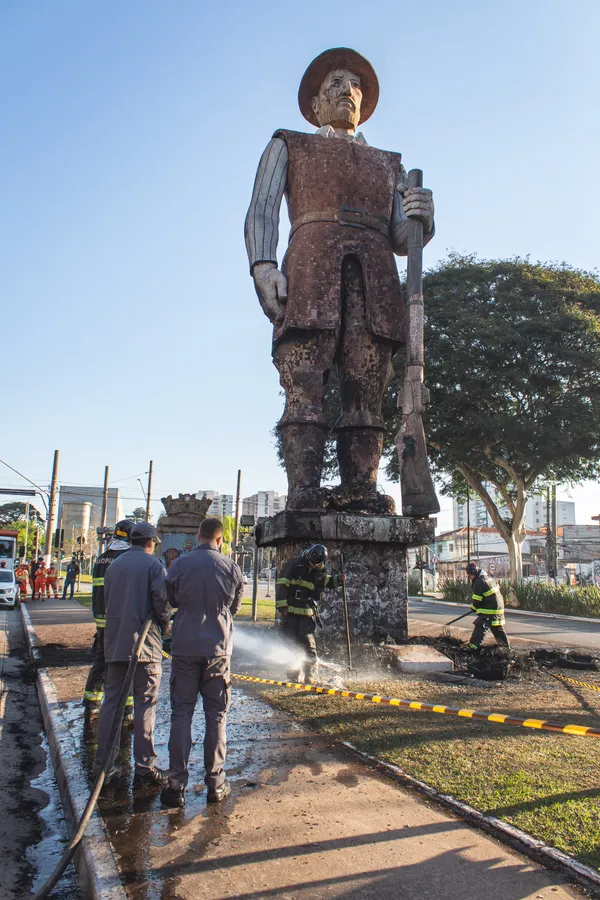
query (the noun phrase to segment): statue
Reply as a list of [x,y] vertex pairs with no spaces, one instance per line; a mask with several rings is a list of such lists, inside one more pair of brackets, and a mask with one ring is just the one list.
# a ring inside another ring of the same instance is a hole
[[[372,148],[356,128],[373,114],[378,100],[379,84],[371,64],[353,49],[339,48],[325,51],[310,64],[301,81],[298,98],[301,113],[318,131],[310,134],[278,129],[262,155],[246,220],[245,237],[251,272],[262,309],[273,325],[273,358],[287,399],[278,427],[288,479],[288,508],[350,511],[378,515],[394,515],[394,500],[377,493],[377,473],[383,446],[382,400],[392,374],[391,355],[404,343],[406,328],[403,300],[394,255],[407,255],[410,225],[418,220],[426,244],[434,234],[434,208],[431,190],[410,185],[399,153]],[[326,386],[334,365],[339,375],[341,412],[335,426],[341,486],[327,491],[320,484],[327,430],[323,409]],[[281,200],[285,192],[291,223],[289,243],[280,271],[276,258]],[[424,500],[413,514],[426,515],[440,508],[432,501]],[[425,445],[411,441],[413,457]]]
[[190,552],[197,546],[197,534],[201,521],[207,517],[207,513],[212,501],[208,497],[199,498],[194,494],[180,494],[175,498],[171,495],[161,498],[166,511],[159,519],[156,526],[161,540],[160,550],[168,566],[178,554]]

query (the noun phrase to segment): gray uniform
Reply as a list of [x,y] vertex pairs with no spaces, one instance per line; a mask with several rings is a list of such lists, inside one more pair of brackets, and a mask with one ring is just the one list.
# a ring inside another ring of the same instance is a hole
[[226,718],[230,694],[230,678],[229,667],[233,638],[233,617],[241,604],[243,583],[239,566],[206,544],[174,561],[167,575],[167,592],[169,603],[178,609],[173,624],[172,650],[171,699],[172,712],[169,744],[170,770],[169,782],[176,790],[185,787],[188,781],[188,764],[192,741],[191,726],[198,695],[202,696],[206,723],[204,745],[205,782],[211,791],[220,787],[225,780]]
[[105,691],[98,724],[98,746],[95,767],[98,771],[109,755],[108,739],[128,665],[144,622],[153,613],[154,619],[140,656],[133,687],[134,705],[134,755],[137,772],[142,774],[156,764],[153,735],[162,663],[162,634],[166,631],[172,612],[167,601],[163,566],[156,557],[145,552],[141,547],[133,546],[110,565],[104,578],[106,622],[104,643],[106,664]]

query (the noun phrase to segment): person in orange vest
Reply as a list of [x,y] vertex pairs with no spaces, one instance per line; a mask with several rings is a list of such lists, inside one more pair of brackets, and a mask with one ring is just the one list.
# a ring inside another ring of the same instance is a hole
[[50,597],[52,591],[54,598],[57,598],[58,594],[58,573],[56,564],[53,560],[49,566],[47,573],[47,581],[48,597]]
[[15,573],[15,577],[19,587],[21,597],[21,601],[25,601],[27,596],[27,587],[29,575],[28,568],[25,563],[20,563],[16,569]]
[[35,576],[35,594],[45,602],[47,593],[47,573],[44,562],[42,560],[37,570]]

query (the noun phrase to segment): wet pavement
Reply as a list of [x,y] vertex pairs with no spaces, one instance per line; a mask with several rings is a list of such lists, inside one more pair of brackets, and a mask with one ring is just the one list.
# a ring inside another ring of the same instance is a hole
[[[18,610],[0,610],[0,778],[0,845],[3,851],[0,869],[0,896],[5,900],[21,900],[38,889],[54,868],[64,849],[67,837],[63,814],[46,742],[37,697],[34,674],[29,664],[24,643],[24,635]],[[79,900],[81,896],[74,868],[70,866],[57,889],[57,895],[66,900]]]
[[[278,898],[308,900],[349,897],[376,900],[383,898],[438,898],[439,894],[464,900],[521,900],[537,898],[563,900],[576,895],[562,880],[459,821],[336,752],[322,740],[235,683],[228,723],[228,773],[234,791],[223,804],[207,806],[202,761],[203,714],[199,703],[193,723],[194,742],[185,810],[162,810],[157,791],[133,792],[129,732],[125,730],[119,761],[125,770],[125,779],[102,797],[99,805],[127,893],[132,900],[204,900]],[[85,726],[79,701],[65,704],[73,742],[86,738],[82,762],[88,773],[94,752],[94,727]],[[169,723],[168,683],[170,663],[165,664],[155,733],[159,764],[166,766]],[[234,657],[234,668],[242,674],[261,664],[238,652]],[[262,662],[265,674],[276,675],[273,664]]]
[[[134,900],[206,900],[280,898],[287,900],[330,900],[334,898],[437,900],[442,894],[451,900],[565,900],[579,895],[555,875],[371,771],[260,698],[257,688],[234,682],[228,729],[228,774],[234,788],[231,795],[223,804],[207,806],[202,763],[203,714],[199,703],[193,725],[195,742],[190,763],[191,776],[184,810],[161,809],[158,791],[132,792],[131,735],[125,730],[120,761],[126,772],[122,782],[102,797],[99,806],[128,897]],[[94,753],[95,726],[85,725],[80,698],[86,668],[79,661],[92,614],[58,603],[32,615],[48,621],[39,628],[49,643],[41,651],[57,657],[49,672],[56,681],[68,724],[64,738],[72,761],[81,764],[72,788],[81,797],[92,784],[90,769]],[[238,623],[233,671],[281,678],[290,661],[274,632]],[[166,767],[170,712],[168,694],[169,665],[164,665],[156,732],[159,765]],[[360,718],[360,709],[347,713]]]

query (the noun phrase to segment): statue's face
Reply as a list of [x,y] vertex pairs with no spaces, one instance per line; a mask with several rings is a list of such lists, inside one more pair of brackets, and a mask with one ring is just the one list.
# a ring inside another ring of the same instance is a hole
[[320,126],[329,125],[333,127],[356,129],[360,121],[360,114],[362,95],[360,77],[347,70],[334,70],[327,75],[321,86],[318,96],[313,97],[311,104]]

